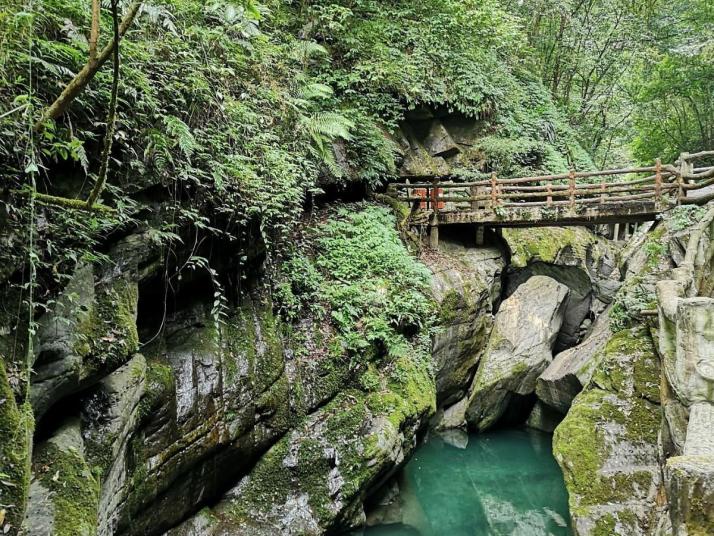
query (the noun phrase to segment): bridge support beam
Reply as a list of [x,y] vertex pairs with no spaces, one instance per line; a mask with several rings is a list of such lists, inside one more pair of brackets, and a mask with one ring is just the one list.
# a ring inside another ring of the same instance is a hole
[[476,245],[478,246],[482,246],[484,245],[484,241],[485,227],[482,225],[477,225],[476,228]]
[[430,227],[429,242],[430,248],[434,249],[438,249],[439,241],[439,228],[438,224],[432,224]]

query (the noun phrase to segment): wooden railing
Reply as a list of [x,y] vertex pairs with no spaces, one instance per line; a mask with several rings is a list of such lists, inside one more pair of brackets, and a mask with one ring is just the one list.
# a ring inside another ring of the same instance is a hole
[[[527,223],[530,217],[536,223],[552,219],[554,223],[575,218],[580,213],[588,221],[596,221],[599,213],[613,219],[619,214],[630,215],[658,213],[676,204],[706,202],[714,196],[710,195],[692,197],[692,193],[714,184],[714,166],[695,168],[692,162],[701,158],[714,156],[714,150],[689,155],[685,153],[672,165],[663,165],[659,160],[652,166],[584,172],[571,171],[564,174],[511,178],[499,178],[494,172],[488,179],[468,181],[452,175],[402,177],[406,182],[389,185],[389,193],[412,204],[412,216],[416,220],[433,225],[466,221],[478,223],[518,222]],[[448,215],[462,212],[462,217]]]

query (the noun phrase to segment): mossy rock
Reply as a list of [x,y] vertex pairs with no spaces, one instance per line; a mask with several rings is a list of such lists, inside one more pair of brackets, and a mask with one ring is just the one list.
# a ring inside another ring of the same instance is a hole
[[34,419],[32,411],[28,404],[18,406],[13,392],[9,384],[6,372],[4,359],[0,355],[0,509],[3,513],[3,519],[0,523],[0,533],[17,531],[24,517],[30,481],[30,460],[34,427]]
[[79,420],[70,420],[61,426],[52,438],[38,446],[33,456],[32,466],[34,479],[33,490],[40,496],[35,499],[39,503],[44,502],[42,496],[48,497],[51,504],[51,512],[43,512],[52,519],[44,519],[42,514],[36,516],[32,508],[35,501],[31,502],[30,515],[28,519],[30,534],[39,534],[34,525],[51,526],[53,535],[62,536],[94,536],[97,532],[97,520],[100,486],[84,456]]
[[537,227],[535,228],[503,228],[503,236],[511,251],[511,265],[515,268],[524,268],[530,263],[537,261],[549,263],[585,266],[588,260],[588,254],[595,260],[603,253],[600,241],[594,234],[584,227]]
[[40,320],[38,332],[38,356],[34,366],[31,391],[33,407],[38,418],[58,400],[90,385],[127,362],[140,346],[136,323],[138,300],[138,285],[134,282],[120,277],[100,282],[93,266],[81,266],[75,273],[52,310]]
[[554,454],[563,471],[570,498],[570,508],[576,534],[612,535],[651,534],[659,512],[656,499],[662,487],[658,450],[658,436],[662,418],[657,390],[659,373],[659,365],[649,333],[644,328],[624,331],[612,337],[602,352],[601,358],[590,385],[574,399],[571,409],[555,431],[553,442]]
[[265,454],[247,477],[212,512],[213,523],[206,527],[204,515],[196,517],[177,529],[175,534],[189,533],[200,524],[205,534],[220,534],[228,530],[232,534],[268,535],[277,533],[322,534],[328,531],[349,528],[362,521],[362,500],[368,489],[403,462],[407,453],[414,448],[416,431],[435,410],[435,386],[427,363],[404,357],[396,360],[390,370],[379,370],[378,388],[368,393],[353,389],[342,390],[334,399],[298,424]]

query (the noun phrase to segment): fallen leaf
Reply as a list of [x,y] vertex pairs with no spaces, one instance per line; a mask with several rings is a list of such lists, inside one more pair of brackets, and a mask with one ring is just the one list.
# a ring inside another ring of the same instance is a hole
[[53,483],[54,482],[57,482],[59,479],[60,473],[59,469],[54,475],[52,478]]

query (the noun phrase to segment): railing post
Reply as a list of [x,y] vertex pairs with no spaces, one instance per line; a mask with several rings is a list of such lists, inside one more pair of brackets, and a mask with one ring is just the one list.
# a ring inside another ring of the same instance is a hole
[[686,196],[686,191],[684,187],[685,181],[685,176],[690,174],[692,171],[693,165],[688,161],[689,153],[681,153],[679,159],[680,164],[679,173],[677,177],[678,187],[678,195],[677,204],[679,205]]
[[479,186],[471,186],[470,189],[471,204],[470,202],[472,212],[478,212],[479,208],[480,200],[475,199],[479,194]]
[[655,208],[659,210],[662,206],[662,185],[661,164],[661,160],[658,158],[655,165]]
[[548,179],[547,186],[547,206],[551,206],[553,202],[552,193],[552,182]]
[[601,191],[600,200],[600,204],[604,204],[606,199],[606,184],[603,180],[600,185],[600,193]]
[[438,183],[436,179],[433,180],[431,190],[431,198],[432,208],[430,236],[430,247],[433,249],[438,249],[439,239],[439,230],[438,213],[439,209],[438,192]]
[[574,214],[575,208],[575,172],[572,168],[569,172],[569,191],[570,209]]
[[498,203],[497,184],[497,179],[496,172],[492,172],[491,177],[491,209],[494,211]]

